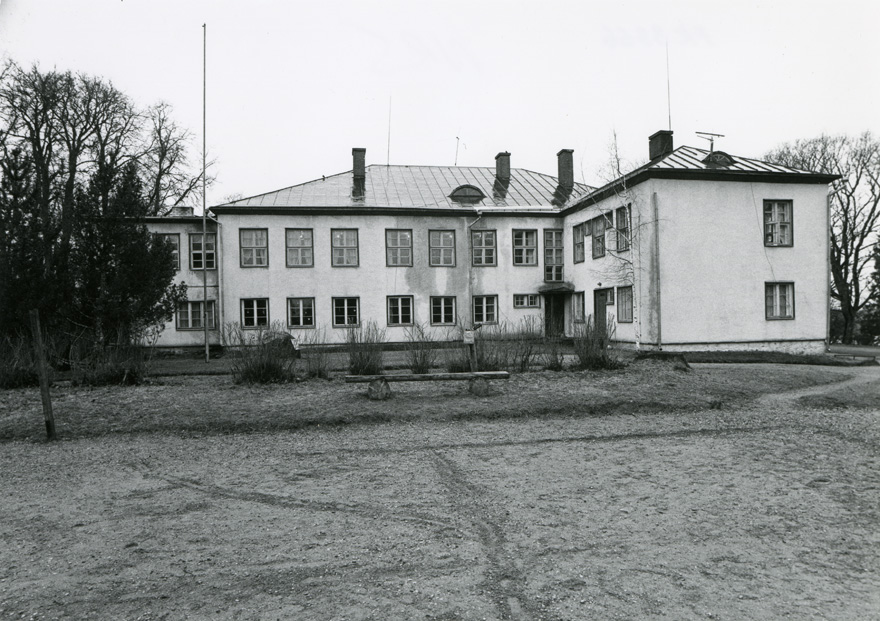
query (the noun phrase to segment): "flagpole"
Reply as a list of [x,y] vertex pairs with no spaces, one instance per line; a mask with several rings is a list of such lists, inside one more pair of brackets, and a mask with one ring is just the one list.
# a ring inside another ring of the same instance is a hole
[[[203,285],[203,321],[205,356],[205,363],[209,363],[209,345],[207,279],[207,222],[206,199],[206,24],[203,24],[203,138],[202,161],[202,199],[203,205],[202,226],[203,230],[202,243]],[[215,243],[215,262],[216,260],[216,241]]]

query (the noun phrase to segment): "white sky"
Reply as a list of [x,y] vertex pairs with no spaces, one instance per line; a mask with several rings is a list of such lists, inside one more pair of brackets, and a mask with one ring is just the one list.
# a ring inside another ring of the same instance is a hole
[[19,63],[104,76],[143,106],[162,100],[173,105],[175,119],[195,134],[193,159],[200,162],[202,126],[202,23],[208,23],[208,152],[217,162],[218,183],[209,192],[208,204],[217,204],[233,192],[249,196],[351,169],[351,147],[367,147],[367,164],[386,163],[389,105],[391,97],[391,164],[452,165],[460,136],[459,165],[492,166],[498,151],[510,150],[512,166],[556,175],[556,151],[574,148],[577,179],[596,185],[615,130],[622,154],[633,161],[647,158],[647,136],[667,126],[666,47],[668,42],[675,144],[705,147],[695,130],[726,134],[715,147],[737,155],[758,157],[781,142],[828,133],[880,132],[880,35],[880,2],[869,0],[595,2],[446,0],[439,2],[351,0],[334,2],[211,0],[0,0],[0,51]]

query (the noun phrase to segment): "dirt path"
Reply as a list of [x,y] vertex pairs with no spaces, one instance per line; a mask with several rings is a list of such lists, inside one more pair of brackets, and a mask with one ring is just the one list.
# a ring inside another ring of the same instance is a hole
[[757,404],[765,406],[786,403],[792,403],[803,397],[809,397],[827,394],[841,390],[857,390],[867,385],[875,386],[880,385],[880,366],[871,366],[869,367],[853,367],[847,370],[848,379],[843,379],[839,382],[824,384],[807,388],[791,390],[777,393],[763,395],[756,400]]

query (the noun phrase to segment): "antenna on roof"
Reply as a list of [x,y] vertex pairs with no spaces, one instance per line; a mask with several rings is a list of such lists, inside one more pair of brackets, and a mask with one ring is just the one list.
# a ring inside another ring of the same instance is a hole
[[714,138],[719,137],[726,137],[723,135],[714,133],[704,132],[697,131],[696,133],[699,137],[709,141],[710,145],[710,153],[714,151]]
[[671,95],[670,82],[669,61],[668,40],[666,43],[666,61],[667,83],[667,97],[668,119],[668,129],[672,132],[671,113]]
[[458,154],[460,137],[456,136],[456,149],[454,162],[454,166],[457,166],[457,160]]
[[391,105],[392,99],[389,95],[389,104],[388,127],[387,154],[386,158],[386,166],[390,166],[390,152],[391,130]]

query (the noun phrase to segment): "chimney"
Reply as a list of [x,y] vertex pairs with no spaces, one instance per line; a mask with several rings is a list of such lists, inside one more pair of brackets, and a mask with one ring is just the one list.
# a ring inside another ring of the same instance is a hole
[[660,130],[649,137],[649,157],[652,161],[673,152],[674,149],[672,136],[673,134],[672,130]]
[[572,188],[574,183],[573,164],[573,149],[562,149],[557,153],[558,163],[558,183],[559,187],[567,190]]
[[189,206],[176,206],[172,208],[170,215],[173,217],[189,217],[193,216],[193,207]]
[[352,148],[353,164],[353,175],[355,179],[365,179],[365,156],[366,148]]
[[501,152],[496,155],[496,180],[503,182],[509,181],[510,177],[510,152]]

